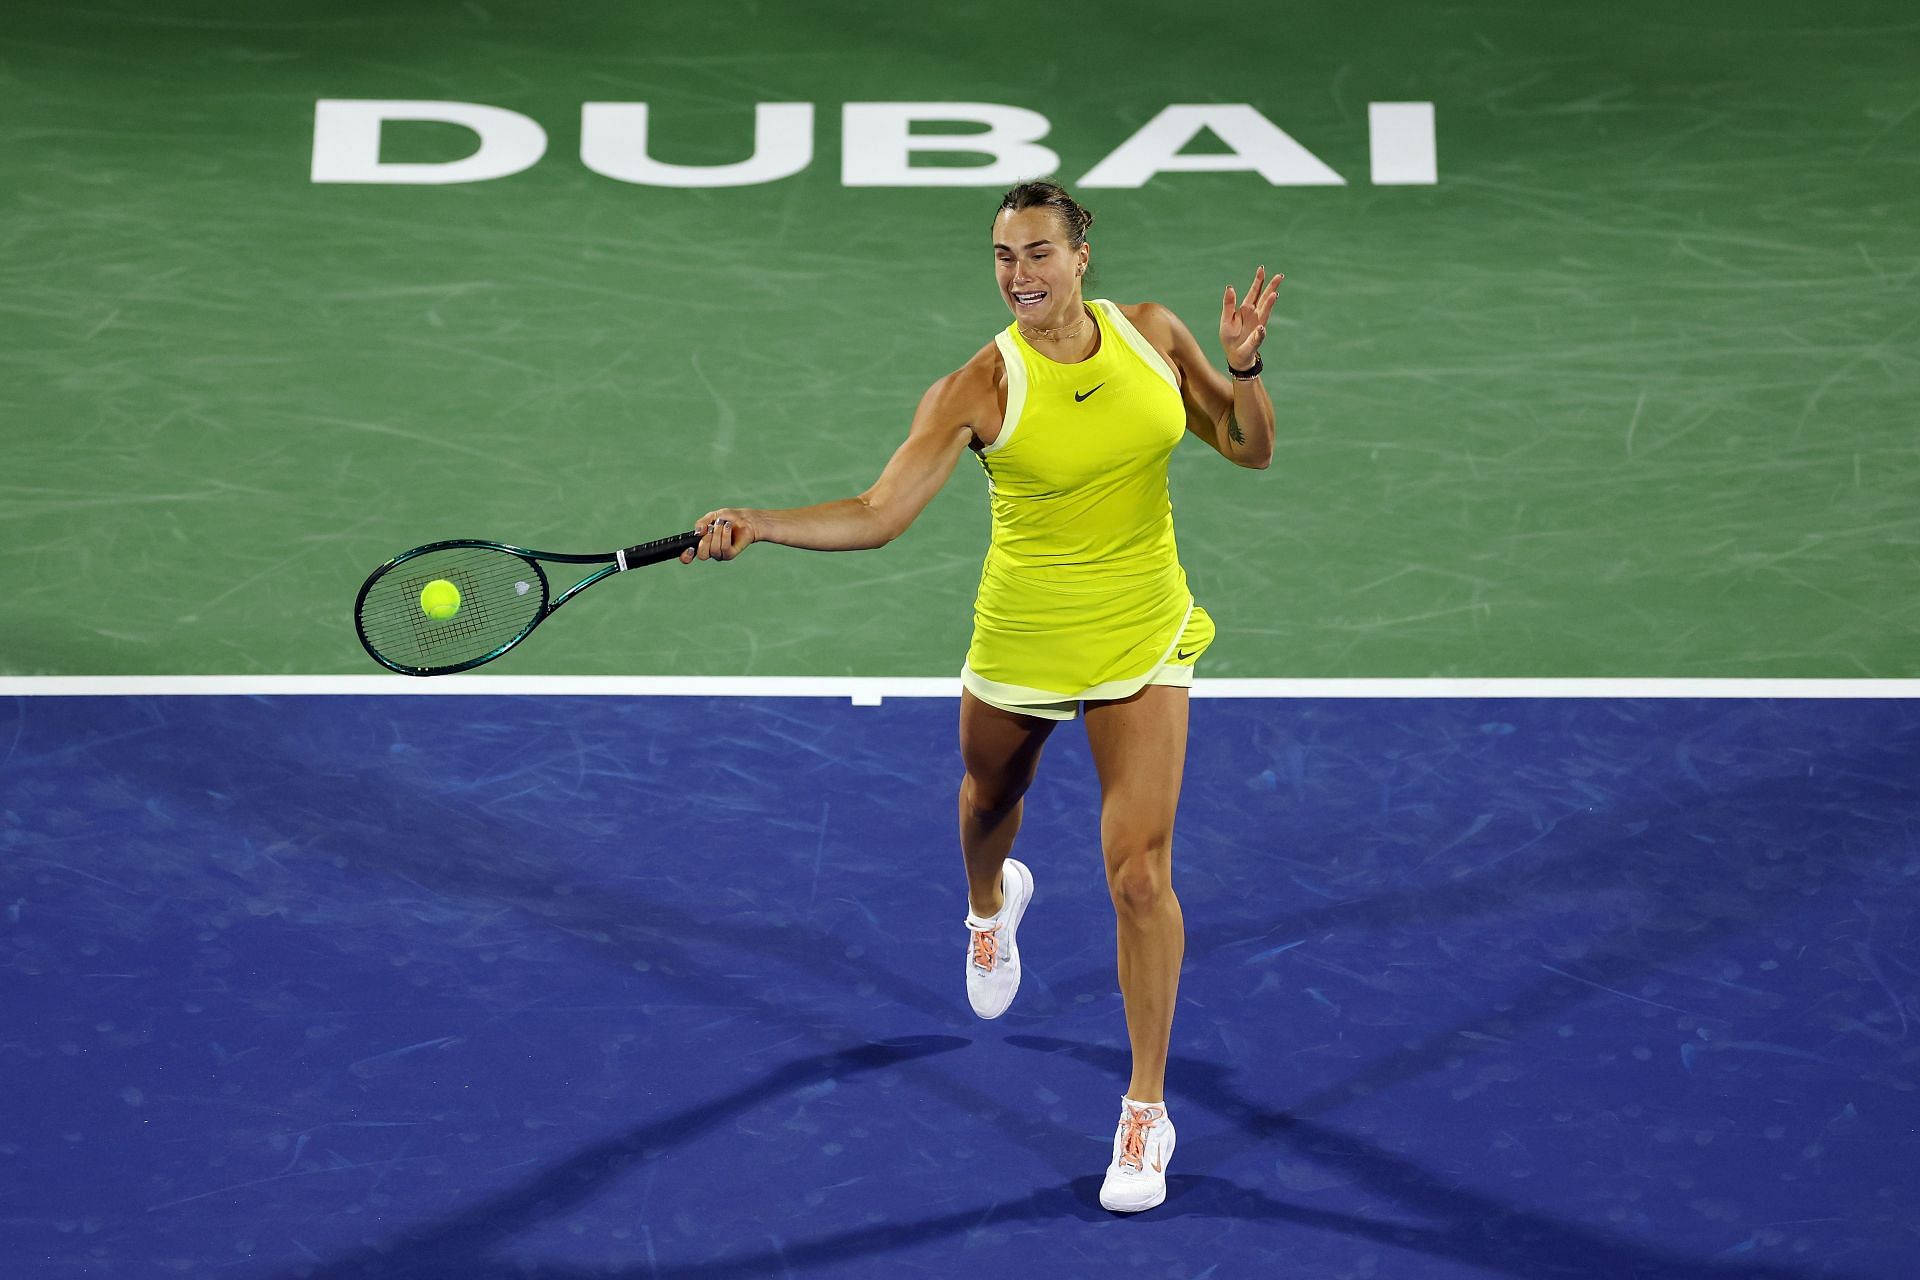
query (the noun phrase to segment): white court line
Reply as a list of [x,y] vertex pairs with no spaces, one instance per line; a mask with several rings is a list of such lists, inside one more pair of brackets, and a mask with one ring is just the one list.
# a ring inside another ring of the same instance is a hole
[[[579,676],[466,674],[427,678],[369,674],[355,675],[109,676],[0,676],[0,696],[293,695],[507,695],[809,697],[847,698],[856,705],[878,705],[888,698],[957,698],[961,683],[955,678]],[[1844,699],[1920,699],[1920,679],[1489,678],[1380,678],[1376,679],[1199,679],[1191,689],[1195,697],[1257,699],[1338,698],[1625,698]]]

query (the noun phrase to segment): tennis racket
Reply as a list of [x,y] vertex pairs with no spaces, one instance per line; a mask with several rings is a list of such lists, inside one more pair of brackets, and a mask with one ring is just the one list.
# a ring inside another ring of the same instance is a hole
[[[417,676],[441,675],[471,669],[501,656],[528,636],[538,624],[588,587],[615,573],[675,558],[701,541],[692,531],[607,553],[580,555],[543,552],[490,541],[462,539],[434,542],[406,551],[377,568],[362,585],[355,603],[355,625],[361,643],[375,660],[395,672]],[[449,617],[431,617],[421,597],[429,583],[450,581],[458,591],[458,607]],[[555,598],[543,565],[603,565]]]

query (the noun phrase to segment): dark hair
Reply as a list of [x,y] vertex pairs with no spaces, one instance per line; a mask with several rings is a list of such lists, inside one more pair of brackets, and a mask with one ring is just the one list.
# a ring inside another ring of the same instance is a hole
[[998,211],[1017,211],[1039,207],[1051,208],[1062,220],[1067,230],[1069,247],[1077,249],[1085,243],[1086,233],[1094,219],[1094,213],[1077,202],[1063,187],[1048,181],[1029,181],[1013,186],[1003,197]]

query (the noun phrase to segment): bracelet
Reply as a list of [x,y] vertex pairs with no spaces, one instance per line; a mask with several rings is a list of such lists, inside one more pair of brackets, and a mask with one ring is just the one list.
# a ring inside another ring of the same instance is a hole
[[1258,353],[1252,366],[1246,370],[1235,369],[1228,363],[1227,371],[1235,380],[1251,380],[1257,378],[1261,375],[1264,366],[1262,357]]

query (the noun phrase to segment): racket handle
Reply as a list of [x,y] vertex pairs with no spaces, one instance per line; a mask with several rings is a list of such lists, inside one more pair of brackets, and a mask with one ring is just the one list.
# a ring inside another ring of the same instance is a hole
[[620,570],[626,570],[660,562],[678,556],[684,551],[699,546],[701,536],[691,530],[683,533],[626,548],[616,552],[616,561]]

